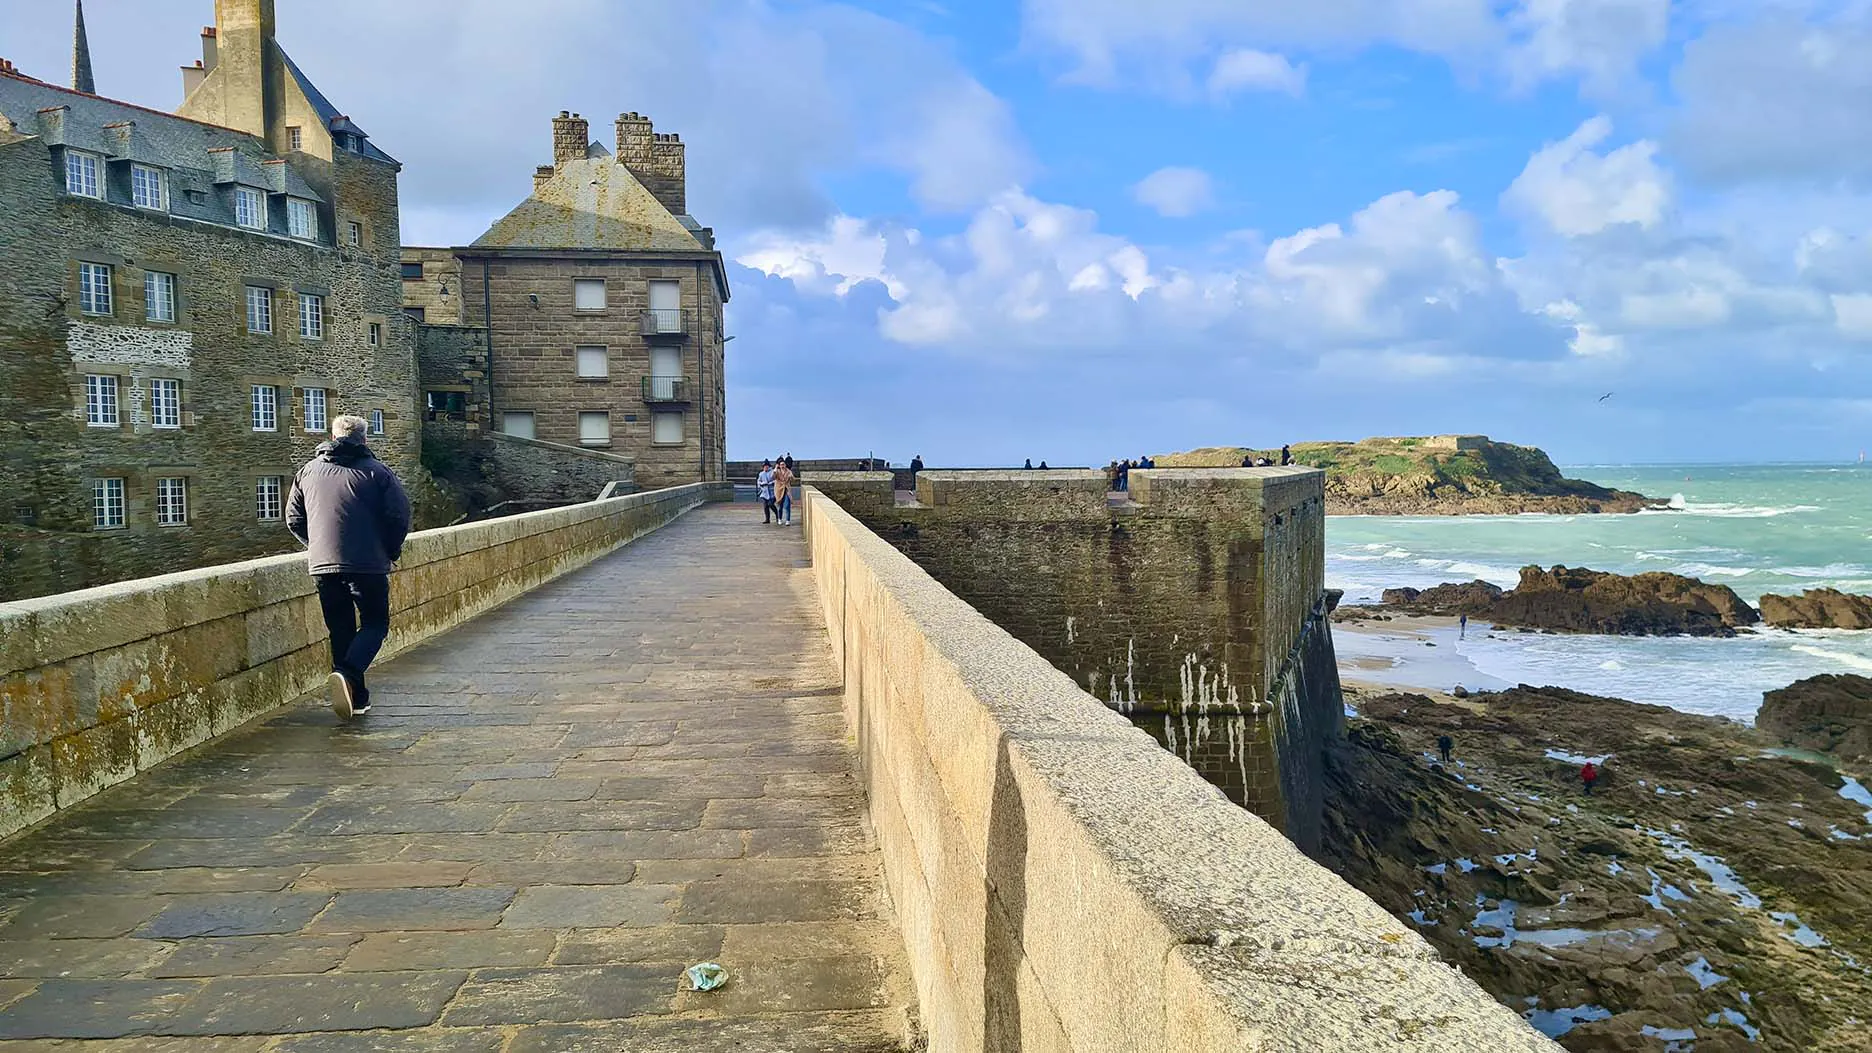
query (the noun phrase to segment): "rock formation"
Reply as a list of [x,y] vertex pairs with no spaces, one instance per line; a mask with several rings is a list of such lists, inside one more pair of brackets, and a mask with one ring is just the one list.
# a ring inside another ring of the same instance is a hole
[[1872,596],[1848,594],[1832,588],[1809,589],[1798,597],[1764,595],[1759,599],[1762,618],[1769,625],[1788,628],[1872,629]]
[[1478,615],[1487,612],[1503,595],[1503,589],[1488,582],[1478,579],[1468,583],[1448,583],[1425,590],[1407,588],[1383,590],[1382,601],[1385,605],[1405,607],[1425,613]]
[[1383,592],[1384,602],[1415,614],[1468,614],[1498,625],[1570,632],[1633,635],[1726,635],[1757,622],[1760,616],[1730,588],[1668,573],[1654,572],[1631,576],[1557,565],[1550,569],[1523,567],[1517,588],[1505,593],[1488,582],[1448,583],[1428,590],[1394,589]]
[[1872,758],[1872,679],[1855,675],[1819,675],[1798,681],[1786,687],[1766,692],[1756,722],[1758,730],[1789,746],[1829,753],[1848,759]]

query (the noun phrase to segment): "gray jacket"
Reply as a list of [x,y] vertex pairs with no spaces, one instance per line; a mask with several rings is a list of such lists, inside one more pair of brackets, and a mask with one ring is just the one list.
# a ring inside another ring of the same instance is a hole
[[411,505],[399,480],[361,441],[341,440],[320,445],[315,457],[297,473],[286,511],[287,527],[309,551],[309,568],[312,575],[341,573],[388,574],[401,553],[411,522]]

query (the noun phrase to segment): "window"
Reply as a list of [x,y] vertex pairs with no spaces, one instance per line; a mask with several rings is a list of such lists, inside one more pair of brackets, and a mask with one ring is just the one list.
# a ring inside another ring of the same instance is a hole
[[251,333],[270,334],[273,329],[272,315],[273,299],[273,289],[248,285],[245,289],[246,295],[247,330]]
[[466,392],[461,390],[433,390],[425,392],[427,420],[447,419],[466,420]]
[[601,279],[576,279],[574,282],[575,310],[601,310],[607,307],[605,281]]
[[401,267],[402,279],[406,281],[415,280],[421,280],[424,275],[424,266],[422,262],[402,262]]
[[423,323],[426,319],[425,308],[418,306],[412,307],[404,307],[403,310],[405,316],[418,323]]
[[112,313],[112,268],[105,264],[80,262],[79,267],[79,286],[81,311],[86,314],[99,315],[108,315]]
[[140,208],[167,211],[168,203],[164,173],[159,169],[147,166],[132,164],[131,169],[131,184],[133,204]]
[[311,202],[302,199],[288,198],[287,202],[288,212],[288,231],[291,237],[308,240],[316,239],[317,234],[316,215]]
[[301,294],[299,298],[299,331],[301,338],[309,340],[321,340],[323,336],[323,297],[315,294]]
[[187,523],[187,478],[158,478],[156,488],[156,523],[161,526],[178,526]]
[[251,406],[252,430],[263,432],[277,431],[277,388],[271,385],[253,385],[251,389]]
[[86,422],[89,427],[118,427],[120,423],[119,398],[119,380],[118,376],[87,374],[85,378],[86,408]]
[[661,333],[678,333],[682,331],[680,304],[680,283],[676,281],[653,280],[648,283],[649,316],[647,320],[650,324],[647,332]]
[[284,478],[280,476],[261,476],[256,479],[256,518],[262,521],[279,520],[283,518],[283,504],[282,495]]
[[609,412],[582,412],[578,414],[579,430],[579,440],[582,445],[608,445],[610,441],[610,427]]
[[381,345],[382,335],[382,324],[377,322],[370,322],[368,325],[368,345],[374,347]]
[[362,227],[359,221],[347,221],[347,244],[352,247],[362,247]]
[[289,150],[294,151],[298,151],[302,150],[302,130],[300,126],[288,126],[287,133]]
[[95,155],[69,150],[66,155],[66,190],[71,194],[95,198],[102,198],[99,180],[99,160]]
[[576,349],[576,375],[580,378],[595,378],[602,379],[608,377],[608,359],[607,348],[600,346],[583,346]]
[[163,272],[145,271],[146,320],[156,322],[174,322],[176,318],[175,287],[175,275]]
[[121,478],[102,478],[92,480],[92,488],[94,519],[94,529],[122,528],[125,524],[125,480]]
[[382,436],[385,432],[384,412],[379,409],[374,409],[369,412],[368,419],[368,434],[372,436]]
[[535,420],[533,411],[507,411],[502,414],[502,430],[504,434],[532,440],[535,436]]
[[327,430],[327,393],[325,388],[305,388],[303,394],[303,425],[306,432],[323,432]]
[[235,211],[237,224],[242,227],[253,229],[265,229],[267,225],[265,196],[258,190],[247,187],[235,187]]
[[161,429],[174,429],[181,427],[180,394],[180,381],[175,379],[157,378],[150,381],[150,405],[152,426]]
[[682,418],[681,412],[659,412],[652,414],[652,443],[657,444],[678,444],[684,441]]

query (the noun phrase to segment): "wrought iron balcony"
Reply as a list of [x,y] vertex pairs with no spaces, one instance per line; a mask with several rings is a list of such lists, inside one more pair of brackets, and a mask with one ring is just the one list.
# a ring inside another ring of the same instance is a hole
[[691,401],[689,378],[677,376],[645,376],[643,380],[643,400],[647,403],[686,403]]
[[686,337],[683,313],[680,309],[651,309],[642,311],[641,322],[641,332],[646,339],[657,340],[680,341]]

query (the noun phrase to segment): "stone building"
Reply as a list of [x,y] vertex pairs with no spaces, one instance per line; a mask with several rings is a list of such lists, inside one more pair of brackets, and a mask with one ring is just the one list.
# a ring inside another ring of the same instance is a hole
[[563,111],[552,121],[553,163],[535,169],[533,193],[467,247],[403,249],[404,311],[420,324],[422,383],[428,417],[458,423],[465,435],[488,432],[627,457],[634,462],[636,486],[648,488],[725,478],[723,306],[730,292],[713,234],[686,213],[684,145],[676,135],[656,133],[649,118],[630,112],[617,117],[613,147],[591,141],[586,119]]
[[318,91],[275,40],[273,0],[216,0],[216,26],[202,30],[202,61],[183,69],[184,101],[174,114],[91,94],[80,14],[71,89],[34,79],[0,60],[0,378],[0,599],[22,597],[292,549],[280,516],[292,475],[343,411],[368,417],[379,456],[403,473],[420,465],[413,332],[401,310],[397,179],[400,167]]

